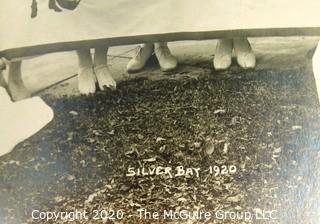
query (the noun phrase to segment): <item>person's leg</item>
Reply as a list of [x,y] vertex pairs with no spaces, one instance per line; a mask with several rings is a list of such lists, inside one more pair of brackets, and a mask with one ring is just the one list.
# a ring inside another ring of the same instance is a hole
[[163,71],[170,71],[176,69],[178,65],[178,61],[177,60],[172,54],[170,51],[170,50],[167,45],[167,42],[160,42],[154,44],[154,51],[157,58],[160,66]]
[[7,88],[10,93],[12,100],[17,101],[27,98],[31,97],[31,93],[25,86],[22,80],[22,75],[21,71],[22,61],[15,61],[10,63],[9,68],[8,77],[8,81]]
[[10,98],[8,94],[4,88],[0,87],[0,156],[4,155],[8,153],[13,149],[15,145],[30,137],[44,127],[48,123],[52,120],[54,115],[52,109],[44,103],[40,97],[34,97],[27,99],[22,100],[18,102],[13,103]]
[[232,62],[232,55],[233,47],[233,43],[232,39],[221,39],[219,40],[218,40],[214,57],[213,64],[215,69],[218,70],[224,70],[230,67]]
[[108,48],[104,49],[98,48],[95,49],[94,64],[94,69],[95,73],[98,83],[100,90],[104,90],[105,88],[114,89],[116,88],[116,83],[112,76],[107,64],[107,54]]
[[254,68],[256,64],[256,59],[253,51],[249,42],[247,38],[239,38],[233,40],[233,44],[235,52],[235,54],[237,58],[237,62],[242,68],[246,69],[250,68]]
[[140,45],[136,55],[128,62],[127,67],[127,71],[130,72],[135,72],[139,71],[144,68],[145,65],[148,60],[152,55],[154,51],[154,44],[152,43],[146,43]]
[[94,74],[93,67],[92,59],[89,48],[88,50],[77,50],[78,60],[79,65],[78,78],[78,88],[80,93],[86,95],[90,94],[95,93],[96,89],[96,78]]

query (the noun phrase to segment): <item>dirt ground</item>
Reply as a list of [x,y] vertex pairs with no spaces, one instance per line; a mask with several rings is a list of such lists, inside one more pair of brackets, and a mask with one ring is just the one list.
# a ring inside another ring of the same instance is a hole
[[[172,43],[172,50],[179,59],[181,65],[176,71],[163,74],[155,63],[150,63],[145,71],[129,77],[123,70],[134,46],[127,46],[120,49],[128,54],[121,55],[111,49],[109,62],[120,81],[117,90],[110,92],[100,92],[91,97],[78,96],[75,91],[76,80],[72,79],[41,92],[43,99],[55,110],[55,118],[46,128],[17,146],[12,153],[0,158],[0,223],[37,223],[31,216],[32,211],[58,211],[87,210],[92,216],[95,211],[123,210],[126,218],[119,220],[78,220],[70,223],[249,223],[317,224],[320,219],[320,187],[319,170],[320,118],[317,94],[311,67],[310,52],[315,43],[315,39],[295,38],[269,38],[252,40],[259,66],[253,70],[241,70],[235,65],[229,71],[217,72],[212,69],[214,42],[207,41],[199,42]],[[269,211],[276,211],[276,220],[217,219],[213,218],[197,220],[139,219],[137,211],[140,207],[158,213],[165,210],[216,211],[220,210],[240,213],[248,211],[261,216]],[[162,175],[128,176],[128,168],[134,168],[179,167],[200,169],[199,177],[195,173],[179,176]],[[56,62],[53,55],[25,63],[26,71],[35,70],[34,74],[41,73],[38,65],[49,59]],[[70,59],[59,69],[60,79],[71,76],[74,64]],[[210,166],[236,167],[236,172],[220,173],[216,175],[209,173]],[[55,82],[54,77],[34,87],[33,91]],[[31,86],[36,76],[25,74],[27,83]],[[60,220],[39,223],[67,223],[66,219]],[[43,69],[47,71],[54,63]]]

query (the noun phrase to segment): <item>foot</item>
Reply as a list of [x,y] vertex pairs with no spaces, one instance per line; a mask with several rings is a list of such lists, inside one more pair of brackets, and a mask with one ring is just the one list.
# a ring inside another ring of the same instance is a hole
[[237,58],[237,62],[239,65],[241,67],[245,69],[254,68],[256,63],[256,59],[249,42],[247,39],[234,39],[233,41],[235,53]]
[[127,67],[127,71],[130,72],[137,72],[144,68],[145,65],[148,60],[152,55],[154,50],[154,46],[155,45],[147,43],[149,44],[142,44],[140,45],[136,55],[128,62]]
[[230,67],[232,62],[232,56],[233,44],[231,39],[220,39],[222,40],[218,40],[218,41],[214,58],[213,62],[215,70],[224,70]]
[[155,43],[155,54],[157,58],[162,71],[170,71],[176,69],[178,65],[178,61],[177,60],[171,53],[167,45],[167,43]]
[[78,76],[78,88],[80,93],[86,95],[92,94],[95,93],[96,89],[96,78],[94,74],[93,70],[94,69],[90,66],[86,67],[82,67],[79,69]]
[[9,96],[4,88],[0,87],[0,101],[1,105],[0,114],[0,156],[4,155],[10,152],[14,147],[14,146],[33,135],[41,129],[48,123],[52,120],[54,115],[52,109],[44,103],[41,98],[35,97],[28,99],[23,100],[15,103],[11,102]]
[[113,90],[116,89],[116,83],[112,76],[112,75],[107,65],[97,65],[99,66],[95,66],[95,72],[98,83],[100,90],[111,89]]

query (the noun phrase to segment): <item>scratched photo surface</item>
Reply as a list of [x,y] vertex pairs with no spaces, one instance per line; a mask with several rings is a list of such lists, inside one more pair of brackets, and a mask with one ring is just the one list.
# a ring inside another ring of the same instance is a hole
[[[10,74],[9,68],[13,63],[22,60],[22,80],[32,96],[40,96],[54,111],[54,119],[39,132],[16,146],[13,151],[0,158],[0,223],[11,224],[32,223],[236,223],[317,224],[320,219],[320,181],[319,177],[320,119],[315,50],[320,34],[320,14],[316,13],[319,5],[318,1],[309,0],[302,2],[285,0],[280,2],[269,0],[260,3],[250,0],[232,2],[210,1],[133,1],[53,0],[41,0],[16,3],[6,0],[0,0],[0,24],[4,31],[0,35],[0,56],[11,62],[3,72],[5,82]],[[79,93],[78,78],[79,69],[76,50],[92,48],[91,55],[109,46],[106,54],[108,66],[117,84],[116,88],[85,95]],[[226,36],[231,39],[248,37],[256,59],[256,68],[244,69],[239,66],[234,52],[231,66],[227,70],[216,71],[213,65],[218,39]],[[143,69],[135,74],[126,72],[128,62],[139,53],[139,44],[157,42],[167,40],[171,52],[179,63],[176,69],[166,72],[160,68],[157,54],[153,53]],[[269,6],[277,6],[273,12]],[[209,9],[215,6],[220,10]]]

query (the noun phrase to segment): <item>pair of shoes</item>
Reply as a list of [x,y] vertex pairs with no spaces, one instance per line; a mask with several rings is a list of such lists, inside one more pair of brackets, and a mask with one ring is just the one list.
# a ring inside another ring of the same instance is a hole
[[130,72],[135,72],[139,71],[144,67],[148,60],[152,55],[154,53],[155,53],[162,71],[169,71],[173,70],[177,68],[178,63],[177,59],[173,56],[169,49],[167,45],[167,43],[159,43],[151,44],[147,43],[149,44],[144,44],[140,45],[136,55],[131,59],[127,65],[127,71]]
[[217,70],[224,70],[230,67],[232,62],[232,54],[233,48],[237,59],[237,63],[240,65],[239,66],[245,69],[254,68],[256,63],[256,59],[251,47],[251,46],[247,39],[220,39],[217,44],[215,56],[213,61],[214,67]]
[[52,110],[42,99],[38,97],[34,97],[17,102],[13,103],[9,96],[4,88],[0,87],[0,152],[0,156],[4,155],[10,152],[14,147],[14,146],[38,132],[40,130],[53,119],[54,115]]
[[96,92],[96,84],[98,81],[98,85],[100,89],[100,90],[111,89],[113,90],[116,89],[116,81],[114,80],[112,75],[107,65],[105,64],[101,64],[103,65],[99,65],[92,67],[85,67],[79,68],[78,75],[78,88],[80,93],[86,95],[92,94]]

